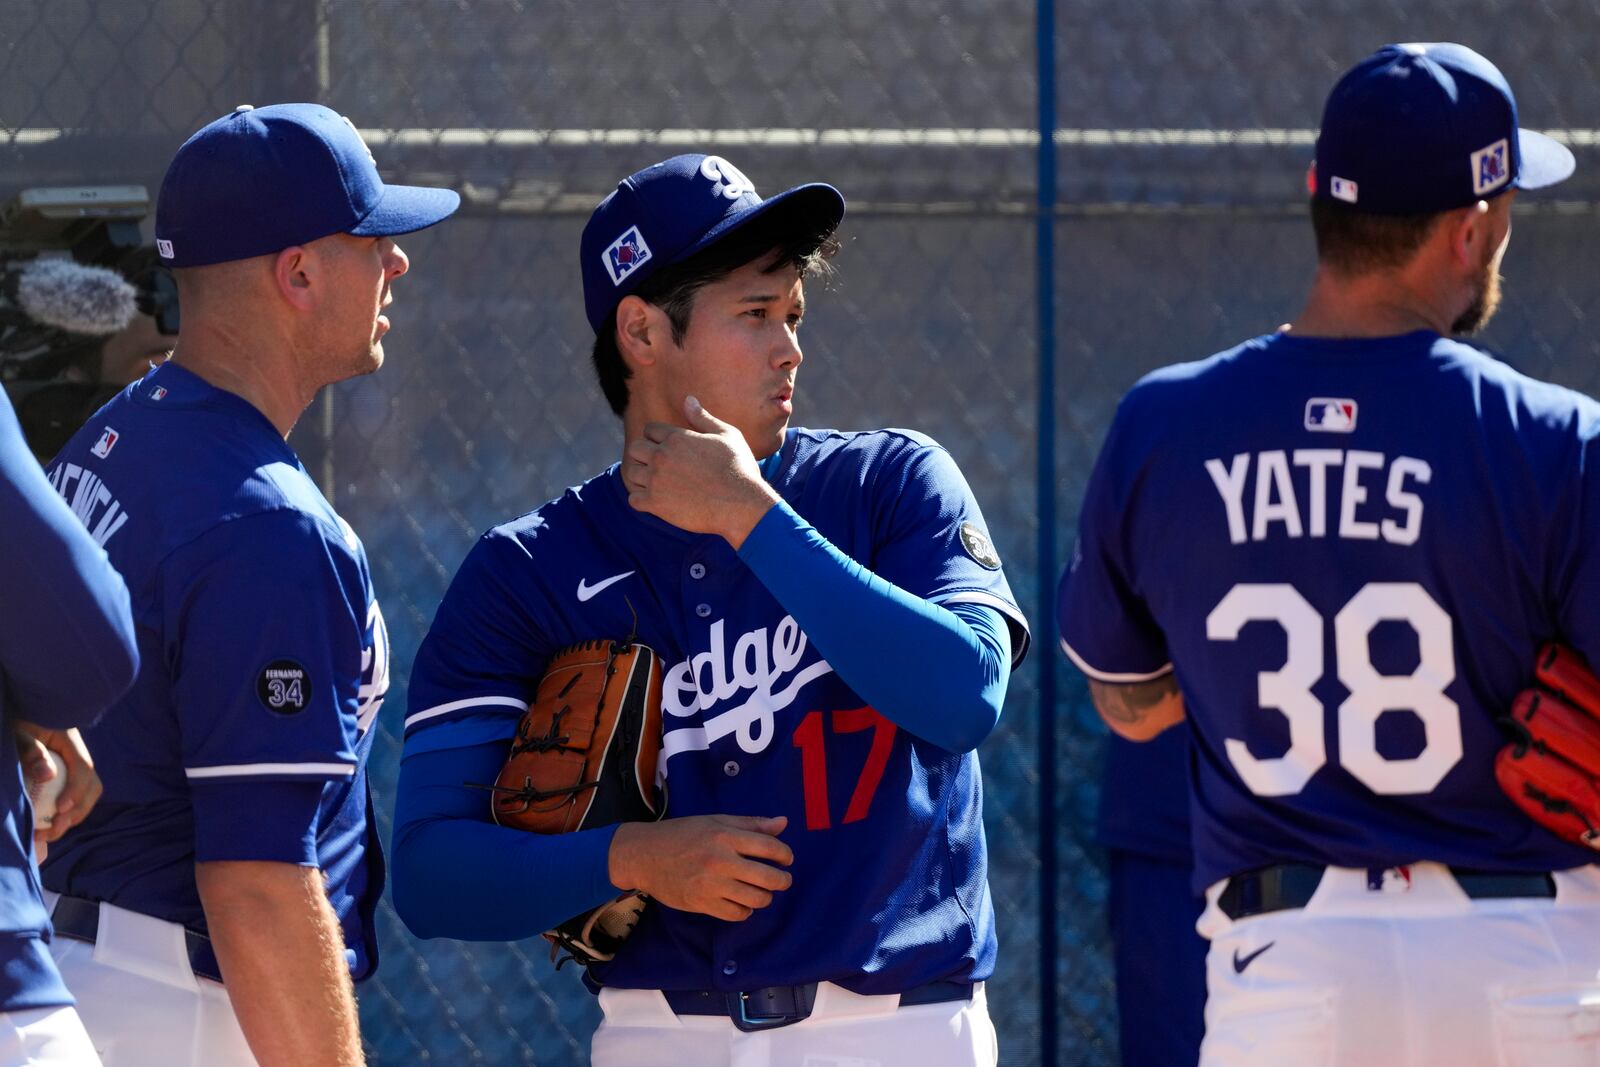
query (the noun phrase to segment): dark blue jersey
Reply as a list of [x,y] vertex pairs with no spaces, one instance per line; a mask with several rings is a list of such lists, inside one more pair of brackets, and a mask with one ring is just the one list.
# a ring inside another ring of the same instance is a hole
[[328,504],[272,424],[247,402],[169,362],[114,398],[67,445],[48,470],[52,482],[102,544],[129,584],[143,667],[131,692],[86,737],[106,789],[91,817],[52,848],[44,873],[48,888],[114,904],[203,931],[206,925],[193,874],[196,861],[277,861],[321,867],[355,977],[365,977],[377,965],[372,915],[383,884],[382,860],[370,812],[365,767],[377,714],[388,686],[388,643],[361,542]]
[[1495,721],[1530,679],[1537,645],[1558,637],[1600,663],[1600,405],[1571,391],[1527,379],[1474,347],[1421,332],[1393,338],[1343,341],[1266,335],[1204,361],[1160,370],[1138,383],[1121,404],[1088,487],[1077,544],[1058,605],[1067,652],[1092,677],[1116,683],[1149,679],[1175,668],[1195,740],[1193,815],[1198,887],[1240,870],[1285,860],[1375,868],[1424,860],[1498,870],[1549,870],[1590,863],[1595,855],[1536,826],[1500,793],[1491,766],[1505,739]]
[[32,846],[33,813],[19,767],[15,724],[20,718],[54,730],[86,725],[129,686],[137,663],[127,589],[105,555],[51,488],[29,450],[8,400],[0,393],[0,574],[0,799],[0,1013],[53,1007],[73,1003],[44,944],[48,927]]
[[[793,888],[738,924],[653,906],[613,962],[596,970],[604,983],[620,987],[739,989],[833,979],[860,993],[898,992],[936,979],[981,980],[992,972],[996,944],[981,814],[981,781],[976,753],[955,753],[898,729],[852,690],[722,537],[689,533],[631,508],[615,467],[540,508],[485,535],[465,560],[418,654],[411,685],[407,753],[509,739],[550,653],[580,640],[634,633],[664,659],[664,773],[670,817],[718,813],[789,816],[783,839],[794,849]],[[1026,648],[1026,628],[991,549],[978,507],[949,454],[925,437],[900,430],[850,434],[791,429],[768,481],[830,544],[900,589],[937,604],[987,604],[1013,623],[1016,656]]]

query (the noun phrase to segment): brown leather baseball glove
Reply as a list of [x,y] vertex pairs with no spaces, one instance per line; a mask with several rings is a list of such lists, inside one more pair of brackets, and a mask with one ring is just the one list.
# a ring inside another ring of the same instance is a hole
[[[497,824],[544,834],[566,833],[628,821],[655,821],[665,812],[665,794],[655,781],[662,740],[660,659],[652,649],[633,641],[591,640],[561,650],[551,657],[527,712],[521,718],[507,758],[493,789],[492,814]],[[551,959],[559,966],[573,958],[586,967],[612,958],[643,912],[647,897],[632,891],[570,919],[543,935],[552,942]]]

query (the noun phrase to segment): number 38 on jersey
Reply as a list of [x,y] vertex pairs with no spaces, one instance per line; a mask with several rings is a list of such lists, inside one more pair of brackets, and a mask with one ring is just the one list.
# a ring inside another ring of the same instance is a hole
[[[1420,584],[1373,582],[1362,587],[1333,617],[1336,677],[1349,693],[1335,711],[1339,765],[1377,794],[1424,794],[1433,790],[1463,755],[1459,706],[1443,692],[1456,677],[1451,618]],[[1298,794],[1329,760],[1324,739],[1324,706],[1311,689],[1325,675],[1325,620],[1292,584],[1242,583],[1230,588],[1206,618],[1206,636],[1212,641],[1234,641],[1248,622],[1267,622],[1279,624],[1287,639],[1287,657],[1280,668],[1257,674],[1257,701],[1261,709],[1278,712],[1287,719],[1290,745],[1283,755],[1264,759],[1251,753],[1242,739],[1226,738],[1224,748],[1237,773],[1250,790],[1261,797]],[[1408,625],[1416,635],[1419,659],[1413,672],[1403,675],[1382,675],[1372,662],[1370,638],[1375,626],[1390,621]],[[1410,711],[1421,720],[1427,743],[1414,756],[1392,759],[1378,752],[1377,722],[1385,713]]]

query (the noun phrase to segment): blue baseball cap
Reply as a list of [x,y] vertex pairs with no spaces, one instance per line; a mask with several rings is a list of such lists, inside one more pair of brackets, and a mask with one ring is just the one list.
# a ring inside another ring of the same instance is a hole
[[803,184],[763,200],[747,177],[729,162],[716,155],[682,154],[628,176],[597,206],[584,229],[579,248],[587,319],[597,334],[620,302],[660,269],[684,260],[760,217],[801,234],[814,234],[820,245],[837,227],[845,213],[845,201],[837,189],[824,183]]
[[459,207],[460,196],[453,190],[383,184],[372,155],[352,123],[336,112],[317,104],[293,103],[254,108],[246,105],[196,131],[178,150],[165,175],[158,198],[155,226],[157,251],[165,266],[185,268],[265,255],[336,233],[364,236],[390,236],[416,231],[445,219]]
[[1570,149],[1541,133],[1519,128],[1515,97],[1501,72],[1483,56],[1457,43],[1389,44],[1355,66],[1340,79],[1328,97],[1308,185],[1314,197],[1342,201],[1374,214],[1425,214],[1451,210],[1497,196],[1508,188],[1535,189],[1555,184],[1572,175],[1576,163]]

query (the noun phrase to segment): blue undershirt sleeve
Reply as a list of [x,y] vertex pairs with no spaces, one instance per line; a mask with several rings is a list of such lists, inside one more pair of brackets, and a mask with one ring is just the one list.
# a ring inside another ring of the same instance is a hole
[[467,783],[493,783],[507,758],[505,741],[406,754],[401,762],[391,860],[394,907],[411,932],[418,937],[505,942],[534,936],[619,894],[609,879],[609,849],[615,826],[558,835],[540,835],[496,825],[489,819],[489,793]]
[[953,752],[974,750],[996,726],[1006,692],[1011,658],[1009,627],[999,611],[978,603],[958,602],[946,607],[924,600],[887,581],[844,554],[783,501],[765,513],[738,551],[744,562],[817,645],[840,678],[884,716],[916,736]]

